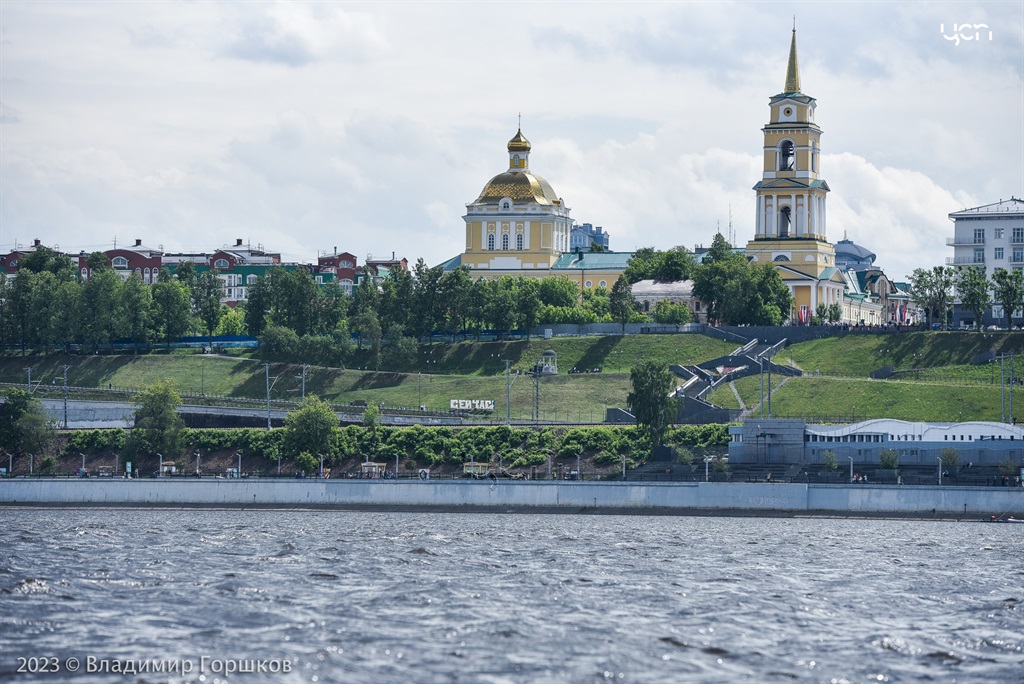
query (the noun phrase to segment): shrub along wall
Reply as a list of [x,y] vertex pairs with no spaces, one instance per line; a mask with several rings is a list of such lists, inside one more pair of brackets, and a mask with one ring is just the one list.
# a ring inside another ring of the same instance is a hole
[[[592,457],[599,462],[616,462],[624,455],[634,462],[645,460],[650,452],[646,437],[632,426],[565,428],[549,427],[534,428],[496,427],[367,427],[354,425],[334,430],[331,453],[324,454],[326,464],[353,458],[368,458],[390,462],[396,457],[420,465],[474,461],[486,462],[501,455],[507,467],[524,467],[545,462],[549,452],[557,458]],[[207,451],[236,451],[249,455],[262,455],[269,459],[276,459],[279,453],[287,459],[299,455],[282,453],[285,429],[263,429],[247,428],[234,430],[212,429],[184,429],[183,434],[184,453],[198,448]],[[122,451],[127,441],[127,429],[74,431],[70,436],[64,454]],[[673,446],[698,447],[726,446],[728,442],[727,425],[687,425],[671,428],[666,435],[666,443]]]

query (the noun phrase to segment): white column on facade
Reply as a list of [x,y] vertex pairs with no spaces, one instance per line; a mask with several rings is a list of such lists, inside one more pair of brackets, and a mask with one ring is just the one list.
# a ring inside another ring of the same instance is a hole
[[765,229],[765,233],[766,237],[776,235],[775,222],[775,216],[776,212],[775,205],[775,196],[765,196],[765,218],[766,222]]
[[809,222],[810,212],[809,208],[810,194],[804,196],[804,203],[802,209],[803,236],[806,236],[810,233],[809,228]]
[[756,197],[756,222],[755,237],[763,236],[764,217],[763,218],[764,210],[763,196],[759,194]]

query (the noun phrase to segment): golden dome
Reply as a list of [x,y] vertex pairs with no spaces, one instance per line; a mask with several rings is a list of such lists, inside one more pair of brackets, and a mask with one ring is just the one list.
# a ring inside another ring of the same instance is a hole
[[487,204],[496,205],[503,198],[507,197],[512,199],[515,204],[526,204],[535,203],[545,205],[561,205],[560,200],[550,184],[542,178],[527,172],[517,171],[508,171],[492,178],[483,189],[480,195],[473,204]]
[[519,152],[529,152],[531,148],[531,144],[523,135],[520,128],[517,133],[508,143],[507,148],[510,153]]

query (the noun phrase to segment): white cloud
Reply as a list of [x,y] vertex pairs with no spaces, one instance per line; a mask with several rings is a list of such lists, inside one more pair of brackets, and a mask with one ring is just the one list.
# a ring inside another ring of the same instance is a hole
[[[731,207],[737,243],[750,239],[768,98],[782,87],[790,35],[789,16],[798,13],[802,89],[818,98],[818,123],[824,128],[822,173],[830,185],[829,235],[837,241],[845,230],[897,276],[944,261],[949,211],[1024,193],[1024,93],[1021,80],[1022,20],[1009,2],[963,6],[879,3],[808,5],[783,3],[548,3],[542,21],[509,21],[521,5],[498,3],[155,3],[5,3],[0,142],[0,252],[33,237],[70,248],[103,249],[115,235],[173,249],[209,249],[242,237],[306,262],[333,245],[359,255],[396,252],[436,264],[463,249],[463,210],[492,176],[506,169],[505,143],[515,131],[516,114],[522,111],[524,132],[534,145],[530,166],[564,197],[577,220],[604,226],[614,248],[709,244],[717,225],[726,231]],[[955,47],[938,32],[942,21],[985,21],[993,27],[994,40]]]

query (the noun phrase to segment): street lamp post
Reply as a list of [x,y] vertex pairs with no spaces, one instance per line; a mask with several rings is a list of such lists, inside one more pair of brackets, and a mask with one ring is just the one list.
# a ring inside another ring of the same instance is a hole
[[323,462],[324,458],[323,454],[320,454],[319,478],[323,480]]
[[63,365],[63,400],[64,422],[64,429],[68,430],[68,406],[67,404],[68,398],[67,377],[68,365]]
[[163,455],[158,452],[157,454],[159,458],[158,475],[158,477],[163,477],[163,465],[162,456]]
[[200,466],[201,455],[201,451],[197,448],[196,455],[197,460],[196,465],[196,473],[197,477],[200,476],[201,471]]
[[850,482],[853,483],[854,479],[854,460],[852,456],[848,457],[848,458],[850,462]]
[[937,456],[938,464],[938,483],[941,487],[942,483],[942,456]]
[[265,363],[265,373],[266,393],[267,415],[267,429],[271,430],[271,415],[270,394],[269,371],[269,363]]
[[240,479],[241,475],[241,456],[240,452],[236,452],[237,460],[238,458],[237,464],[238,462],[236,473],[236,479]]
[[714,457],[712,456],[704,456],[703,458],[705,465],[705,481],[709,483],[709,464],[713,461]]

